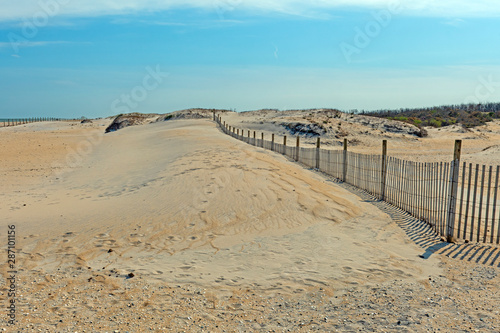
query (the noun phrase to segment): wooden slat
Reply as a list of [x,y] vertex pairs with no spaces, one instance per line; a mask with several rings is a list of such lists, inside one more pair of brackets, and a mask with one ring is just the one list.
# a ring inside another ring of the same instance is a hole
[[401,186],[401,182],[399,170],[400,170],[400,161],[399,159],[395,159],[394,170],[393,169],[394,175],[394,184],[395,198],[394,205],[398,207],[400,206]]
[[402,181],[402,191],[401,204],[400,208],[404,209],[405,206],[407,201],[407,178],[405,177],[405,173],[404,171],[406,167],[406,161],[402,160],[401,161],[401,166],[400,173]]
[[472,240],[472,238],[468,238],[467,234],[469,218],[469,213],[471,201],[470,200],[471,193],[472,173],[472,163],[469,163],[468,184],[467,197],[466,208],[464,226],[463,238],[466,239]]
[[491,165],[489,168],[488,176],[488,180],[487,199],[486,205],[485,224],[483,239],[483,242],[486,243],[487,234],[489,229],[488,227],[489,217],[490,206],[491,194],[491,185],[493,168]]
[[[495,189],[494,198],[493,214],[492,220],[493,218],[492,224],[492,228],[494,228],[495,222],[494,224],[494,220],[496,217],[496,211],[498,203],[497,198],[499,184],[500,166],[497,166],[496,173]],[[500,242],[500,215],[497,219],[498,226],[497,227],[497,238],[496,243],[499,244]],[[493,243],[493,240],[494,230],[492,230],[491,237],[491,243]]]
[[479,166],[480,165],[476,164],[475,173],[474,180],[475,178],[474,185],[474,191],[472,205],[472,214],[471,218],[470,235],[471,242],[474,238],[474,233],[475,219],[477,192],[478,180],[479,170]]
[[463,162],[462,179],[462,186],[460,195],[459,199],[460,201],[460,205],[458,219],[458,230],[457,234],[459,238],[461,234],[462,220],[463,207],[464,199],[465,183],[466,167],[466,162]]
[[399,208],[401,206],[402,186],[402,182],[400,170],[401,170],[401,162],[398,158],[396,161],[394,173],[395,174],[394,183],[394,188],[396,192],[395,194],[396,196],[396,204]]
[[421,203],[422,197],[422,189],[423,183],[422,178],[423,180],[422,174],[421,163],[417,163],[417,174],[418,180],[416,184],[417,184],[417,191],[416,195],[417,201],[416,205],[417,207],[417,212],[416,212],[418,220],[422,220],[422,201]]
[[390,168],[389,173],[390,177],[389,184],[390,194],[389,192],[390,198],[390,200],[391,204],[395,205],[395,203],[396,191],[394,186],[395,181],[394,168],[395,163],[395,159],[391,157],[390,160]]
[[446,227],[447,229],[447,218],[449,206],[449,202],[450,194],[449,192],[450,188],[449,179],[450,181],[450,164],[448,163],[444,163],[444,171],[443,186],[442,209],[441,222],[442,220],[442,230],[441,235],[445,236],[447,232]]
[[443,176],[443,163],[441,162],[439,163],[438,174],[438,180],[437,197],[438,197],[437,201],[435,219],[436,217],[436,227],[439,234],[441,234],[441,218],[442,198],[442,190],[443,186],[442,182]]
[[434,224],[436,232],[439,233],[439,216],[440,198],[441,200],[440,194],[441,182],[442,174],[439,162],[436,162],[435,167],[436,177],[435,184],[435,188],[434,192],[435,200],[433,215],[434,215]]
[[423,219],[427,222],[425,223],[429,223],[428,214],[429,197],[428,194],[428,168],[427,163],[423,163],[422,165],[423,171],[423,188],[422,197]]
[[478,242],[480,241],[481,227],[481,221],[483,209],[483,200],[484,188],[485,174],[485,170],[486,166],[484,164],[482,167],[481,183],[480,188],[480,200],[478,212],[478,218],[476,240]]
[[415,162],[411,162],[410,187],[410,208],[412,216],[416,216],[416,173],[416,164]]

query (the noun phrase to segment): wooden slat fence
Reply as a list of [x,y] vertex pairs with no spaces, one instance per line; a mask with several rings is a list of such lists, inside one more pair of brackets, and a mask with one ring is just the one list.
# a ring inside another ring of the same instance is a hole
[[450,242],[454,239],[463,239],[467,241],[500,244],[500,166],[495,167],[475,164],[460,164],[459,157],[451,162],[428,163],[408,161],[386,155],[387,143],[384,139],[383,153],[379,155],[360,154],[347,151],[347,140],[344,140],[344,150],[321,150],[319,140],[316,148],[301,147],[297,137],[289,141],[284,137],[282,142],[277,142],[273,134],[271,140],[264,140],[264,134],[234,128],[223,122],[220,116],[214,114],[214,119],[225,133],[252,145],[280,153],[309,167],[317,169],[331,176],[360,189],[405,211],[430,226],[438,235],[446,237]]
[[37,122],[52,121],[61,121],[64,119],[58,118],[44,117],[42,118],[32,118],[12,119],[0,119],[0,127],[8,127],[21,125],[31,123]]

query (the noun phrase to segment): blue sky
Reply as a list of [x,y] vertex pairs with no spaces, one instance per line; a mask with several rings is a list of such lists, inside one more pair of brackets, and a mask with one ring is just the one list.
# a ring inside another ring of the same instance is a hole
[[264,1],[238,0],[188,1],[132,0],[84,1],[70,0],[0,0],[0,118],[45,116],[64,117],[100,117],[126,112],[167,112],[194,107],[235,109],[239,111],[272,108],[282,109],[328,107],[344,110],[413,107],[472,102],[500,102],[500,2],[488,0],[473,2],[463,0],[451,1],[320,0],[305,2],[286,0]]

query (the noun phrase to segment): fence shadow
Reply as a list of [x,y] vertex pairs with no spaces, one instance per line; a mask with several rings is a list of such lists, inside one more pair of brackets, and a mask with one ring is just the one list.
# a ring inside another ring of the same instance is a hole
[[393,220],[406,234],[412,241],[425,251],[419,256],[425,260],[435,253],[446,256],[450,258],[483,264],[496,267],[500,267],[500,247],[476,243],[471,243],[455,244],[444,242],[441,239],[425,222],[414,217],[408,213],[384,201],[380,200],[366,192],[323,173],[316,170],[319,173],[328,178],[328,180],[338,185],[361,198],[364,202],[368,202],[390,216]]

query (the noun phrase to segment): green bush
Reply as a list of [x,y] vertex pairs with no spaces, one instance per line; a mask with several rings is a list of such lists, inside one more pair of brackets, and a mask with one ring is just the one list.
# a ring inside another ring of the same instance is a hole
[[429,123],[430,126],[436,127],[438,128],[442,126],[442,121],[438,120],[434,118],[430,120]]
[[402,116],[397,116],[399,117],[394,117],[394,119],[399,121],[406,122],[408,121],[408,117]]

